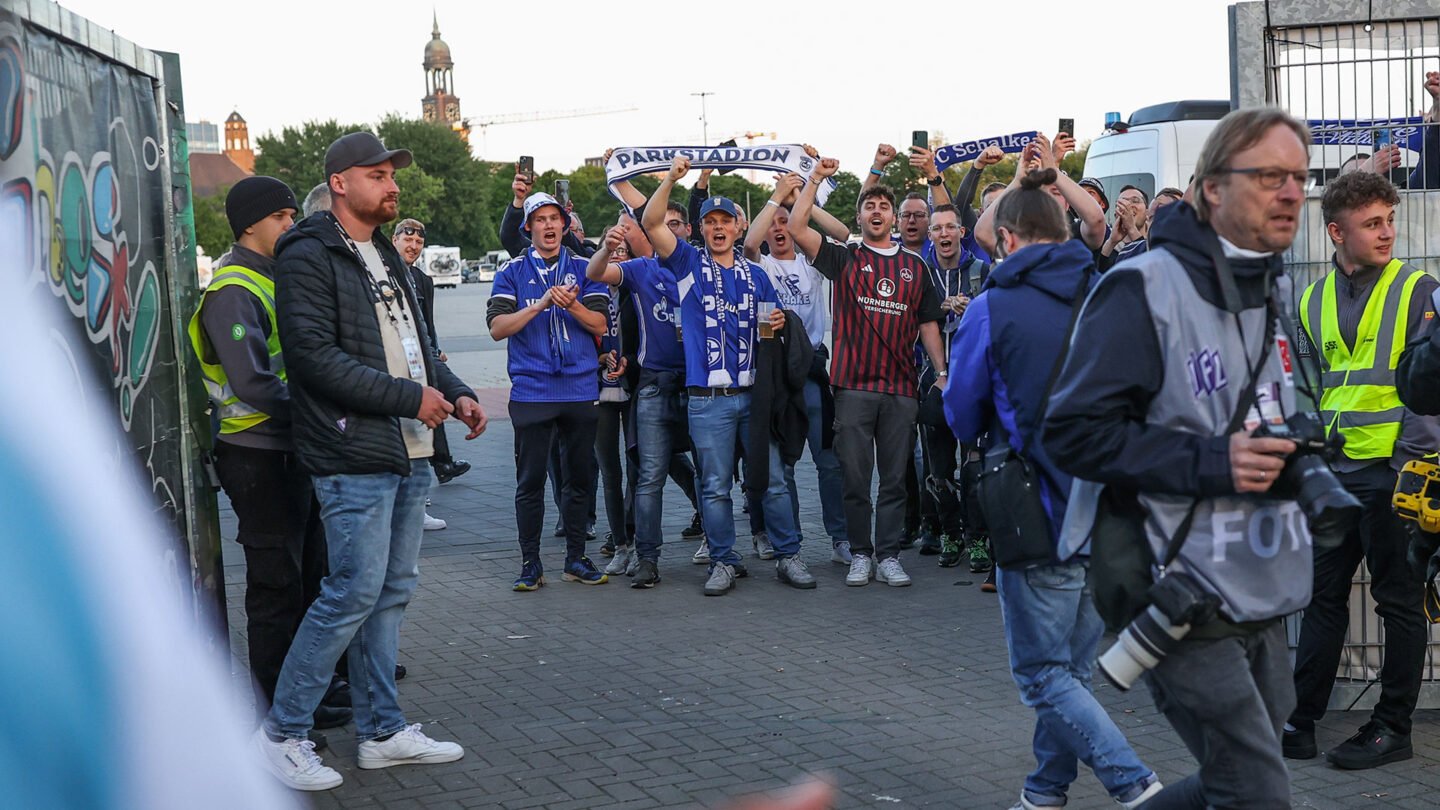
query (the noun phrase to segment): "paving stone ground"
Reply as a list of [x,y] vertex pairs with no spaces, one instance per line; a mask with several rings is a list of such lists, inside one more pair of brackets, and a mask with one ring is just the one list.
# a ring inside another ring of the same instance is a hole
[[[331,730],[326,762],[344,774],[344,786],[313,798],[320,808],[625,808],[716,807],[737,793],[781,787],[813,774],[828,774],[839,787],[839,807],[1008,808],[1033,762],[1028,750],[1034,715],[1020,704],[1009,674],[998,603],[966,569],[941,569],[912,549],[901,556],[915,586],[845,588],[843,567],[830,562],[809,458],[798,465],[806,559],[821,582],[815,591],[796,591],[776,582],[772,566],[746,553],[751,575],[722,599],[701,596],[705,568],[688,562],[694,547],[679,540],[691,511],[674,485],[667,490],[662,585],[646,592],[630,589],[626,580],[593,587],[559,581],[563,541],[546,537],[542,552],[551,583],[533,594],[508,589],[519,568],[513,508],[512,433],[504,415],[505,392],[492,384],[484,394],[493,422],[485,437],[466,445],[452,428],[452,444],[476,469],[434,492],[431,513],[450,522],[447,530],[427,533],[422,552],[420,585],[402,630],[400,659],[409,669],[399,693],[408,717],[438,738],[457,740],[468,753],[454,764],[361,771],[354,767],[355,743],[347,729]],[[1440,807],[1440,710],[1416,713],[1415,759],[1374,771],[1348,774],[1315,762],[1291,763],[1297,807]],[[1141,688],[1124,694],[1100,680],[1095,690],[1144,760],[1168,782],[1191,773],[1194,762]],[[462,336],[451,342],[452,365],[482,385],[503,379],[503,360],[475,322],[477,294],[465,288],[439,296],[441,333]],[[229,514],[223,522],[229,616],[239,689],[244,669],[243,563]],[[1364,712],[1331,712],[1318,729],[1321,749],[1340,742],[1367,718]],[[1097,780],[1083,768],[1069,799],[1072,808],[1114,807]],[[736,520],[748,553],[748,534],[737,500]]]

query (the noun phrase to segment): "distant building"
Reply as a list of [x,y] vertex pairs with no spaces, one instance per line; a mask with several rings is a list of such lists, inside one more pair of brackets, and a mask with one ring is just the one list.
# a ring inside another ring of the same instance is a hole
[[584,159],[584,165],[603,168],[605,165],[605,161],[603,157],[589,157]]
[[224,145],[223,154],[249,175],[254,173],[255,156],[248,137],[248,126],[245,119],[235,110],[227,118],[224,125]]
[[192,152],[189,157],[189,161],[192,195],[196,198],[211,197],[232,186],[240,180],[253,174],[237,165],[228,155],[220,153]]
[[221,149],[219,128],[214,124],[202,118],[199,122],[187,122],[186,127],[188,146],[190,153],[220,153]]
[[426,94],[422,100],[422,117],[426,122],[446,123],[468,143],[469,127],[461,116],[460,99],[455,93],[452,73],[454,64],[449,46],[441,39],[437,16],[433,18],[432,38],[425,48],[423,66],[426,78]]

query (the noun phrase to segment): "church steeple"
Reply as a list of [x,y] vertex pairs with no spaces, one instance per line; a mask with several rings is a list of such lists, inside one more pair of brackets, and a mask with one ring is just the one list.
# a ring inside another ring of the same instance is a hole
[[432,38],[425,48],[423,66],[426,76],[426,94],[422,101],[423,120],[430,122],[447,123],[464,137],[468,136],[468,131],[463,122],[460,112],[460,99],[453,91],[453,62],[449,46],[441,38],[437,15],[432,10]]

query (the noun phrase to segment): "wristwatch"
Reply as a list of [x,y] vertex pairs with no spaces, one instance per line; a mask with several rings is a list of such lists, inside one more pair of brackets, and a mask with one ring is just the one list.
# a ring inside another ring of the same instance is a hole
[[940,186],[943,182],[943,177],[939,175],[935,176],[937,177],[926,181],[928,185],[934,187]]

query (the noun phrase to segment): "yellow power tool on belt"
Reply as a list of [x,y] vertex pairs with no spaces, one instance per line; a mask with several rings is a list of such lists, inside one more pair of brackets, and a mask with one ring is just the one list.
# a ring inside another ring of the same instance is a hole
[[1426,582],[1424,606],[1425,615],[1431,624],[1440,624],[1440,592],[1436,585],[1437,564],[1440,560],[1440,466],[1427,460],[1413,460],[1406,463],[1398,477],[1392,501],[1393,510],[1401,518],[1414,523],[1417,530],[1412,530],[1411,547],[1407,556],[1412,566],[1426,571]]

